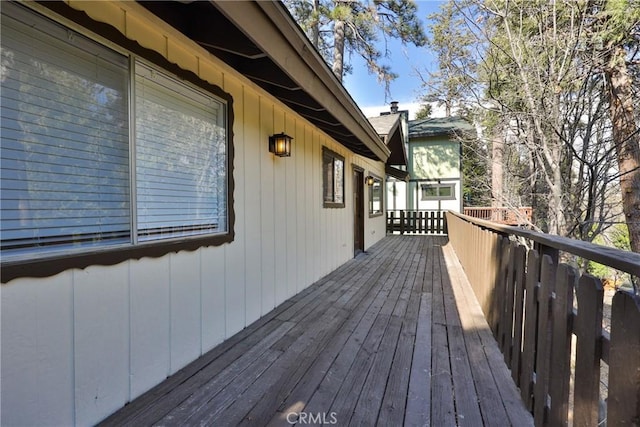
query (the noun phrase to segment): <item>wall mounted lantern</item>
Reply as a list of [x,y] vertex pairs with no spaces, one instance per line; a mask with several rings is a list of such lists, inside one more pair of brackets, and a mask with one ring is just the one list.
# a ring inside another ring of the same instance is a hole
[[291,142],[293,138],[283,133],[279,133],[269,137],[269,151],[280,157],[291,157]]
[[366,177],[365,180],[366,185],[371,186],[373,186],[375,182],[375,178],[372,176],[370,175]]

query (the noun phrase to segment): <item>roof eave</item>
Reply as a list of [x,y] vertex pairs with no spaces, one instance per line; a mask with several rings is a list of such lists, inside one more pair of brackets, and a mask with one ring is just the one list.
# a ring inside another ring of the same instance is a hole
[[370,124],[349,94],[332,72],[302,31],[292,19],[285,7],[279,2],[223,2],[214,2],[215,7],[233,23],[264,52],[268,54],[271,60],[303,90],[307,92],[315,101],[337,118],[342,124],[376,159],[386,162],[390,154],[389,150]]

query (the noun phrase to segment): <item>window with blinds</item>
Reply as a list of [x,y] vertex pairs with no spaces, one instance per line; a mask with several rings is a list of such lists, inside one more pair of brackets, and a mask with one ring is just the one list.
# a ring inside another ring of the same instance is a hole
[[226,103],[214,96],[138,60],[132,70],[130,59],[21,6],[8,3],[2,6],[1,73],[1,247],[3,259],[30,258],[66,251],[82,251],[92,247],[134,244],[168,238],[227,232],[227,160]]
[[226,145],[224,105],[213,98],[182,84],[144,64],[136,63],[135,81],[136,137],[137,223],[140,240],[225,231],[226,181]]

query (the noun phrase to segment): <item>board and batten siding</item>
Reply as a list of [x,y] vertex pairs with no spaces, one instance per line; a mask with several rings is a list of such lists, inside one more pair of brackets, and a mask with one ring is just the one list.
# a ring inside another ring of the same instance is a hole
[[[234,101],[234,177],[235,241],[218,247],[204,247],[192,252],[171,253],[163,257],[131,260],[112,266],[98,266],[69,270],[48,278],[19,278],[1,286],[2,394],[1,425],[92,425],[126,404],[343,263],[353,256],[353,165],[384,177],[384,164],[353,154],[293,111],[134,3],[81,2],[70,5],[86,11],[93,19],[112,24],[128,36],[230,93]],[[322,201],[322,150],[323,145],[345,157],[345,209],[324,209]],[[267,151],[268,136],[283,131],[294,138],[291,158],[277,158]],[[365,249],[385,235],[385,216],[370,218],[365,214]]]

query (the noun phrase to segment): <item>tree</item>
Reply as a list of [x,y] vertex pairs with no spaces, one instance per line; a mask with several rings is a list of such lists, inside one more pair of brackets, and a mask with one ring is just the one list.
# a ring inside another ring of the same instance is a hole
[[430,117],[432,113],[432,105],[428,103],[426,103],[421,105],[418,111],[416,112],[415,117],[416,120],[425,119]]
[[418,70],[418,75],[426,92],[423,99],[438,102],[439,106],[445,105],[445,113],[447,117],[451,116],[454,106],[459,106],[463,100],[470,94],[471,84],[469,79],[476,67],[472,53],[473,45],[479,40],[465,30],[464,17],[458,13],[454,2],[450,2],[443,5],[440,13],[432,14],[428,17],[430,23],[429,27],[430,35],[426,40],[426,46],[437,54],[437,70],[424,73]]
[[[365,61],[370,72],[375,74],[380,82],[385,84],[388,94],[390,82],[397,77],[390,66],[382,63],[383,59],[388,59],[391,53],[386,46],[387,38],[396,38],[405,43],[411,43],[417,46],[422,46],[426,40],[420,20],[417,15],[417,7],[412,0],[364,0],[360,1],[340,0],[284,0],[285,4],[327,62],[338,79],[342,81],[344,74],[351,71],[347,58],[348,55],[355,54],[360,55]],[[383,50],[379,48],[380,36],[383,40]]]
[[602,42],[602,50],[603,70],[607,84],[609,99],[609,107],[612,124],[612,133],[620,176],[620,187],[622,195],[623,210],[628,228],[631,247],[634,252],[640,252],[640,131],[634,104],[632,89],[634,82],[629,69],[628,58],[634,58],[638,52],[640,39],[640,6],[636,3],[630,4],[629,0],[608,0],[603,8],[593,4],[597,20],[602,25],[591,36]]
[[[441,59],[440,72],[431,76],[434,87],[453,88],[446,96],[461,99],[473,113],[484,130],[487,143],[494,155],[491,159],[494,178],[501,181],[503,191],[497,191],[498,197],[515,203],[527,192],[535,209],[537,225],[544,231],[591,240],[619,218],[623,205],[631,204],[638,207],[638,180],[629,178],[637,172],[638,132],[637,128],[639,97],[634,90],[638,82],[638,4],[622,0],[569,2],[482,0],[451,0],[434,21],[449,38],[432,38],[430,45]],[[625,217],[630,228],[639,222],[633,211]],[[620,164],[621,153],[625,153],[626,163]],[[635,197],[634,203],[620,202]]]

